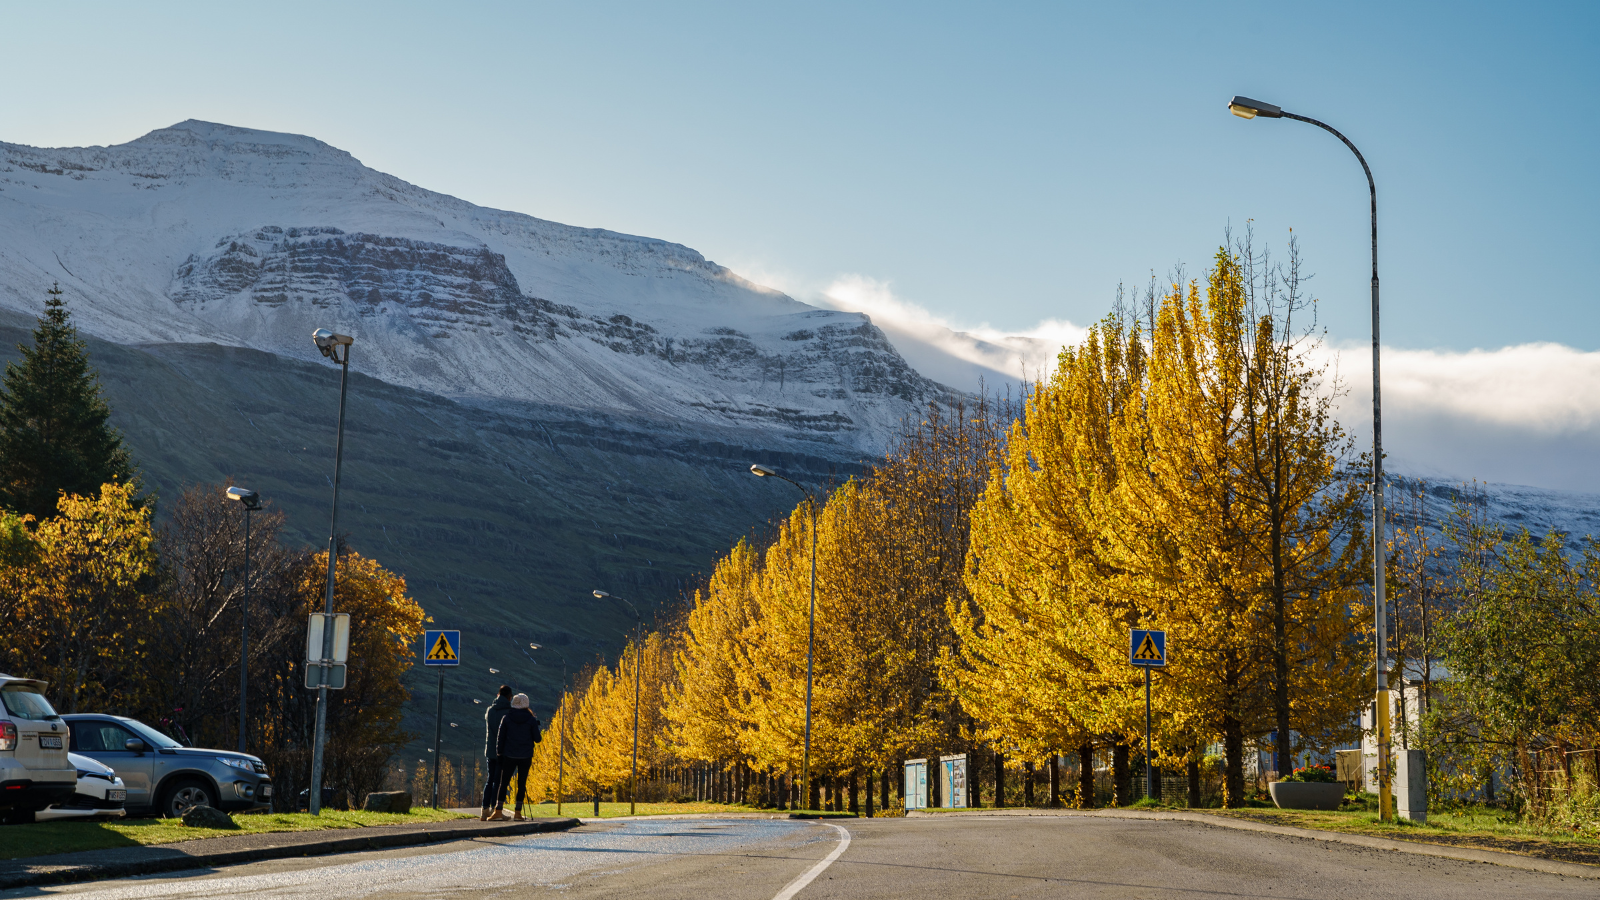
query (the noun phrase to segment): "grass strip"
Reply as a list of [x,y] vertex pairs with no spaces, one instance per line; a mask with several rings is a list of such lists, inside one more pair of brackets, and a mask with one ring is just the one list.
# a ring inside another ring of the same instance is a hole
[[107,821],[53,821],[0,827],[0,860],[71,852],[168,843],[245,834],[331,830],[391,825],[419,824],[464,818],[460,813],[422,808],[405,814],[326,810],[318,817],[304,813],[236,815],[232,817],[238,827],[233,829],[192,828],[183,825],[180,819],[122,819]]

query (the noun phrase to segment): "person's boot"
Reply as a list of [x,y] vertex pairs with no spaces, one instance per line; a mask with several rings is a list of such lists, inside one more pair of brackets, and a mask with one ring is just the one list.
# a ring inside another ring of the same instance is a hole
[[488,821],[506,821],[508,817],[504,816],[503,808],[497,806],[494,810],[492,814],[488,817]]
[[480,821],[484,821],[488,820],[492,812],[492,808],[486,806],[481,809]]
[[524,816],[522,815],[521,806],[517,806],[515,810],[513,818],[514,821],[524,821]]

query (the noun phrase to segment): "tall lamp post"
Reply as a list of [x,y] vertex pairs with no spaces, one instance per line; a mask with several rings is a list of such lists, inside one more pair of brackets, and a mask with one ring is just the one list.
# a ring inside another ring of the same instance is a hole
[[247,739],[248,627],[250,574],[250,513],[261,509],[261,501],[258,492],[237,486],[230,486],[226,492],[227,499],[241,503],[244,510],[245,530],[243,591],[241,610],[242,629],[241,634],[241,646],[238,745],[238,753],[246,753]]
[[635,690],[633,708],[633,729],[632,766],[630,794],[630,815],[635,815],[636,809],[638,747],[638,736],[640,681],[642,669],[642,618],[634,605],[626,599],[597,589],[591,592],[596,599],[615,599],[625,604],[634,613],[636,620],[636,630]]
[[[557,814],[561,814],[563,802],[564,759],[564,754],[568,716],[564,707],[566,697],[567,675],[567,668],[568,664],[563,654],[558,651],[553,651],[562,659],[562,687],[560,696],[562,704],[558,709],[562,719],[558,748]],[[539,643],[530,643],[529,648],[535,650],[546,649]]]
[[811,533],[810,596],[808,619],[808,632],[803,759],[802,766],[802,787],[804,802],[811,803],[811,782],[809,776],[809,760],[812,726],[813,667],[815,624],[817,530],[816,525],[816,503],[810,492],[796,482],[780,474],[774,469],[755,464],[750,467],[751,473],[759,477],[775,477],[792,485],[806,497],[810,513]]
[[[1388,767],[1390,722],[1387,698],[1386,564],[1383,459],[1381,436],[1380,325],[1379,283],[1377,256],[1377,212],[1375,183],[1369,166],[1356,146],[1336,129],[1318,120],[1285,111],[1278,106],[1235,95],[1229,103],[1230,112],[1242,118],[1288,118],[1317,126],[1335,136],[1351,150],[1361,164],[1369,185],[1371,234],[1371,314],[1373,419],[1372,502],[1376,637],[1376,723],[1380,790],[1380,817],[1386,821],[1392,817],[1391,788]],[[1281,735],[1279,741],[1287,741],[1287,735]]]
[[[324,612],[327,624],[323,629],[322,659],[327,660],[334,658],[334,629],[331,625],[334,608],[338,501],[342,463],[342,447],[350,350],[354,338],[318,328],[313,334],[314,343],[323,355],[341,366],[340,395],[336,436],[336,452]],[[313,815],[320,815],[322,775],[328,699],[328,671],[325,667],[319,688],[315,725],[311,779],[308,800],[308,810]]]

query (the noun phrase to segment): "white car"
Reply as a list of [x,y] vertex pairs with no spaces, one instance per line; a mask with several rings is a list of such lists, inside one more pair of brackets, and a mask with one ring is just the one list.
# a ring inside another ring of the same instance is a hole
[[124,806],[127,794],[124,782],[110,767],[91,758],[70,752],[69,759],[76,769],[77,781],[75,792],[69,800],[48,807],[35,813],[35,821],[76,818],[112,818],[125,816]]
[[56,803],[67,802],[76,790],[75,772],[68,758],[69,728],[44,697],[45,682],[0,674],[0,824],[23,824],[34,820],[36,811]]

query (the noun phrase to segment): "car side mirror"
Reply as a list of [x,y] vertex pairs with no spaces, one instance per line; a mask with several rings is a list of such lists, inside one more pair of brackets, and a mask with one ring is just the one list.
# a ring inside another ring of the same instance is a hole
[[149,746],[141,739],[136,738],[125,741],[125,749],[130,752],[141,753],[149,751]]

